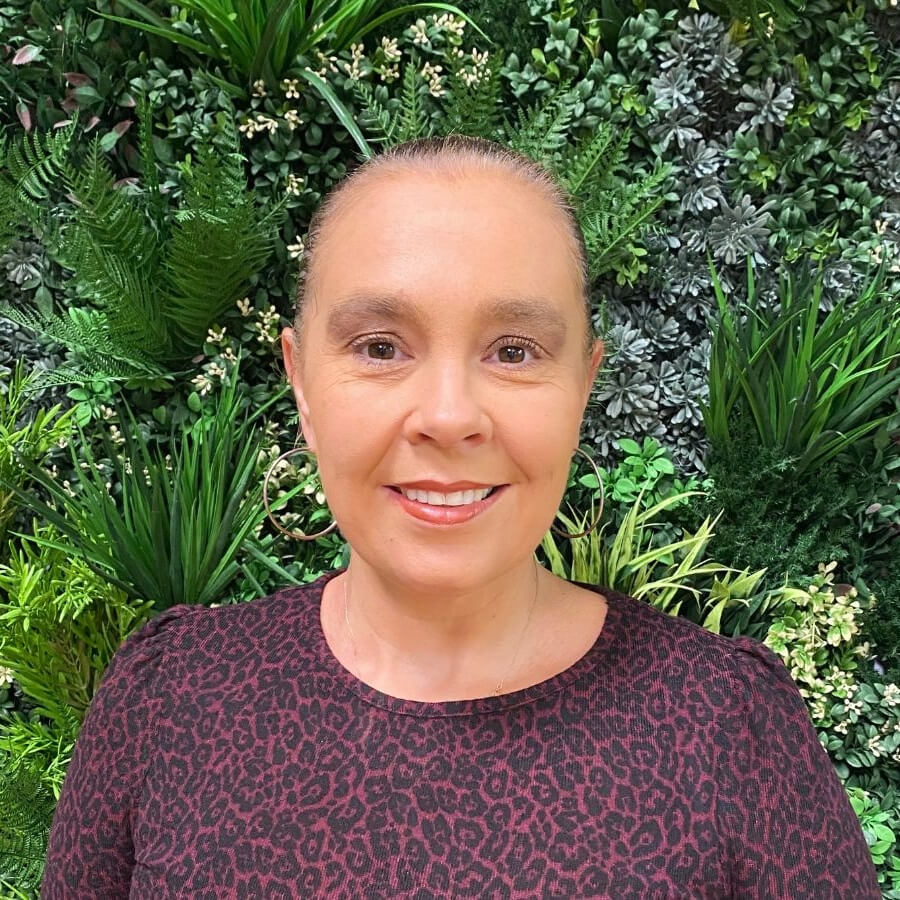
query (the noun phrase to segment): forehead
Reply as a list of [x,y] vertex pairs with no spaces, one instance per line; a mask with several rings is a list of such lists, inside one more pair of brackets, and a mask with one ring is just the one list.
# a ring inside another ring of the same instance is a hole
[[323,313],[332,320],[363,311],[422,320],[447,317],[532,319],[548,325],[583,315],[580,275],[564,217],[539,187],[504,173],[473,171],[462,173],[408,171],[378,175],[352,188],[324,229],[315,252],[311,286],[316,313]]

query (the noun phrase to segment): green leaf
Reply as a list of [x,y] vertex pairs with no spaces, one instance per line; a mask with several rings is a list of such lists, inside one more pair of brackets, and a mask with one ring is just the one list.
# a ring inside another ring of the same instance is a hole
[[86,403],[79,403],[74,408],[75,412],[74,417],[75,422],[78,426],[83,427],[87,425],[91,421],[92,415],[92,411],[90,405]]
[[102,136],[99,142],[100,149],[104,152],[109,152],[114,148],[120,137],[120,134],[113,129]]
[[96,42],[100,37],[103,31],[104,25],[104,21],[101,19],[96,19],[89,24],[86,30],[86,36],[90,42]]
[[30,7],[30,14],[35,23],[43,30],[48,30],[52,28],[53,23],[51,19],[40,2],[34,1]]
[[632,439],[626,438],[620,438],[617,442],[619,449],[631,456],[641,456],[641,449],[637,442]]
[[198,413],[202,410],[203,404],[201,398],[198,393],[195,391],[189,394],[187,398],[187,405],[191,411]]
[[96,89],[91,85],[82,85],[75,88],[73,94],[80,105],[90,106],[103,102],[103,98]]
[[356,142],[366,158],[371,158],[374,154],[372,149],[365,139],[350,112],[337,96],[329,85],[315,73],[306,69],[295,72],[298,76],[310,82],[319,92],[332,108],[341,124]]

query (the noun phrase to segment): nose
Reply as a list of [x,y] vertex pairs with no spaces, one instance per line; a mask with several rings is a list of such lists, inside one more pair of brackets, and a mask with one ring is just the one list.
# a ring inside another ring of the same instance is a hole
[[484,391],[476,375],[463,360],[449,360],[445,358],[422,366],[410,383],[413,394],[410,413],[405,424],[406,437],[412,443],[430,440],[441,446],[450,447],[461,442],[480,443],[490,439],[492,431],[492,422],[485,406]]

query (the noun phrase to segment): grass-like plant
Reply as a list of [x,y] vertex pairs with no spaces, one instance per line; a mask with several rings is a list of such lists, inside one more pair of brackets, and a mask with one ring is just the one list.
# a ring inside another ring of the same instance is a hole
[[[713,534],[712,530],[718,518],[712,522],[707,518],[696,533],[662,546],[652,547],[652,530],[658,513],[702,492],[690,491],[673,494],[646,510],[642,509],[643,490],[621,524],[611,544],[604,541],[605,523],[587,535],[570,539],[572,559],[570,564],[564,559],[551,530],[545,534],[540,545],[554,574],[566,579],[604,586],[639,599],[645,599],[655,607],[671,615],[679,615],[686,594],[692,594],[702,611],[697,623],[716,633],[720,632],[723,615],[728,608],[745,603],[755,590],[766,570],[750,573],[700,559]],[[591,510],[576,521],[559,511],[558,516],[570,533],[577,534],[585,530],[596,514]],[[714,582],[706,598],[701,599],[701,591],[691,581],[713,575]]]
[[242,417],[242,394],[237,390],[238,362],[219,395],[212,413],[192,425],[173,427],[167,448],[149,445],[126,406],[130,426],[121,428],[125,442],[120,452],[106,432],[101,433],[108,479],[79,425],[79,444],[69,444],[78,484],[72,486],[73,495],[37,465],[26,466],[27,474],[47,491],[56,505],[47,504],[31,492],[10,485],[20,502],[57,528],[65,543],[33,538],[47,547],[60,546],[83,559],[89,567],[134,598],[151,600],[157,612],[182,603],[207,605],[221,599],[240,570],[235,557],[265,516],[258,458],[262,452],[263,430],[257,420],[281,393]]
[[[418,2],[379,12],[388,4],[383,0],[205,0],[178,0],[179,11],[171,21],[164,20],[149,5],[137,0],[119,0],[119,5],[140,18],[136,19],[100,13],[106,18],[167,39],[206,57],[225,62],[244,89],[260,79],[271,86],[287,75],[304,78],[321,91],[324,81],[296,64],[300,56],[308,57],[315,49],[330,55],[345,49],[397,16],[415,16],[427,10],[440,10],[451,13],[467,21],[477,32],[490,41],[476,23],[455,6],[440,2]],[[199,40],[175,25],[185,21],[197,25],[202,36]]]
[[[13,371],[5,393],[0,390],[0,479],[4,478],[9,482],[19,481],[21,469],[16,460],[23,457],[36,463],[63,437],[70,433],[74,412],[74,408],[61,413],[61,405],[57,404],[49,410],[39,409],[26,415],[29,391],[35,380],[33,374],[26,374],[23,361],[19,359]],[[0,484],[0,544],[5,540],[7,529],[18,507],[13,491],[5,490]]]
[[[24,220],[44,244],[50,256],[72,274],[69,286],[74,297],[65,313],[52,315],[3,303],[0,314],[65,345],[79,357],[79,366],[63,366],[42,375],[42,383],[60,384],[86,381],[96,374],[125,379],[154,378],[183,369],[201,349],[209,328],[247,292],[251,276],[260,270],[274,249],[285,201],[265,206],[249,191],[233,122],[221,113],[218,118],[219,138],[199,146],[194,160],[182,163],[183,186],[178,205],[161,191],[152,140],[149,104],[142,100],[140,117],[142,172],[141,190],[134,192],[118,187],[95,137],[82,164],[74,165],[68,157],[74,129],[72,125],[51,136],[27,135],[17,144],[0,148],[0,239]],[[62,203],[61,193],[67,194],[72,204]]]
[[762,446],[780,450],[785,457],[795,458],[797,475],[817,469],[855,443],[874,434],[892,415],[877,415],[880,408],[900,387],[900,368],[891,365],[900,355],[900,301],[885,290],[884,265],[868,279],[852,305],[840,299],[820,322],[822,278],[806,266],[780,279],[780,312],[761,312],[750,257],[746,265],[748,298],[736,315],[731,309],[711,260],[710,268],[719,314],[714,330],[710,361],[708,403],[702,405],[707,434],[713,446],[731,449],[733,416],[738,413],[754,423]]

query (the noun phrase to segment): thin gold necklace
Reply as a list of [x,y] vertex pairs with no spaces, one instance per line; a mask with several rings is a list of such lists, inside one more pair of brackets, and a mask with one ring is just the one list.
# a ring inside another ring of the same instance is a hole
[[[497,685],[493,692],[493,696],[499,696],[502,692],[503,685],[513,668],[524,640],[525,635],[530,624],[537,602],[539,583],[537,562],[535,560],[534,564],[535,578],[535,590],[528,616],[522,630],[516,650],[508,667],[503,677]],[[357,648],[349,616],[348,581],[347,573],[345,573],[344,584],[344,597],[345,619],[354,659],[354,666],[358,678],[360,670],[358,660]]]

